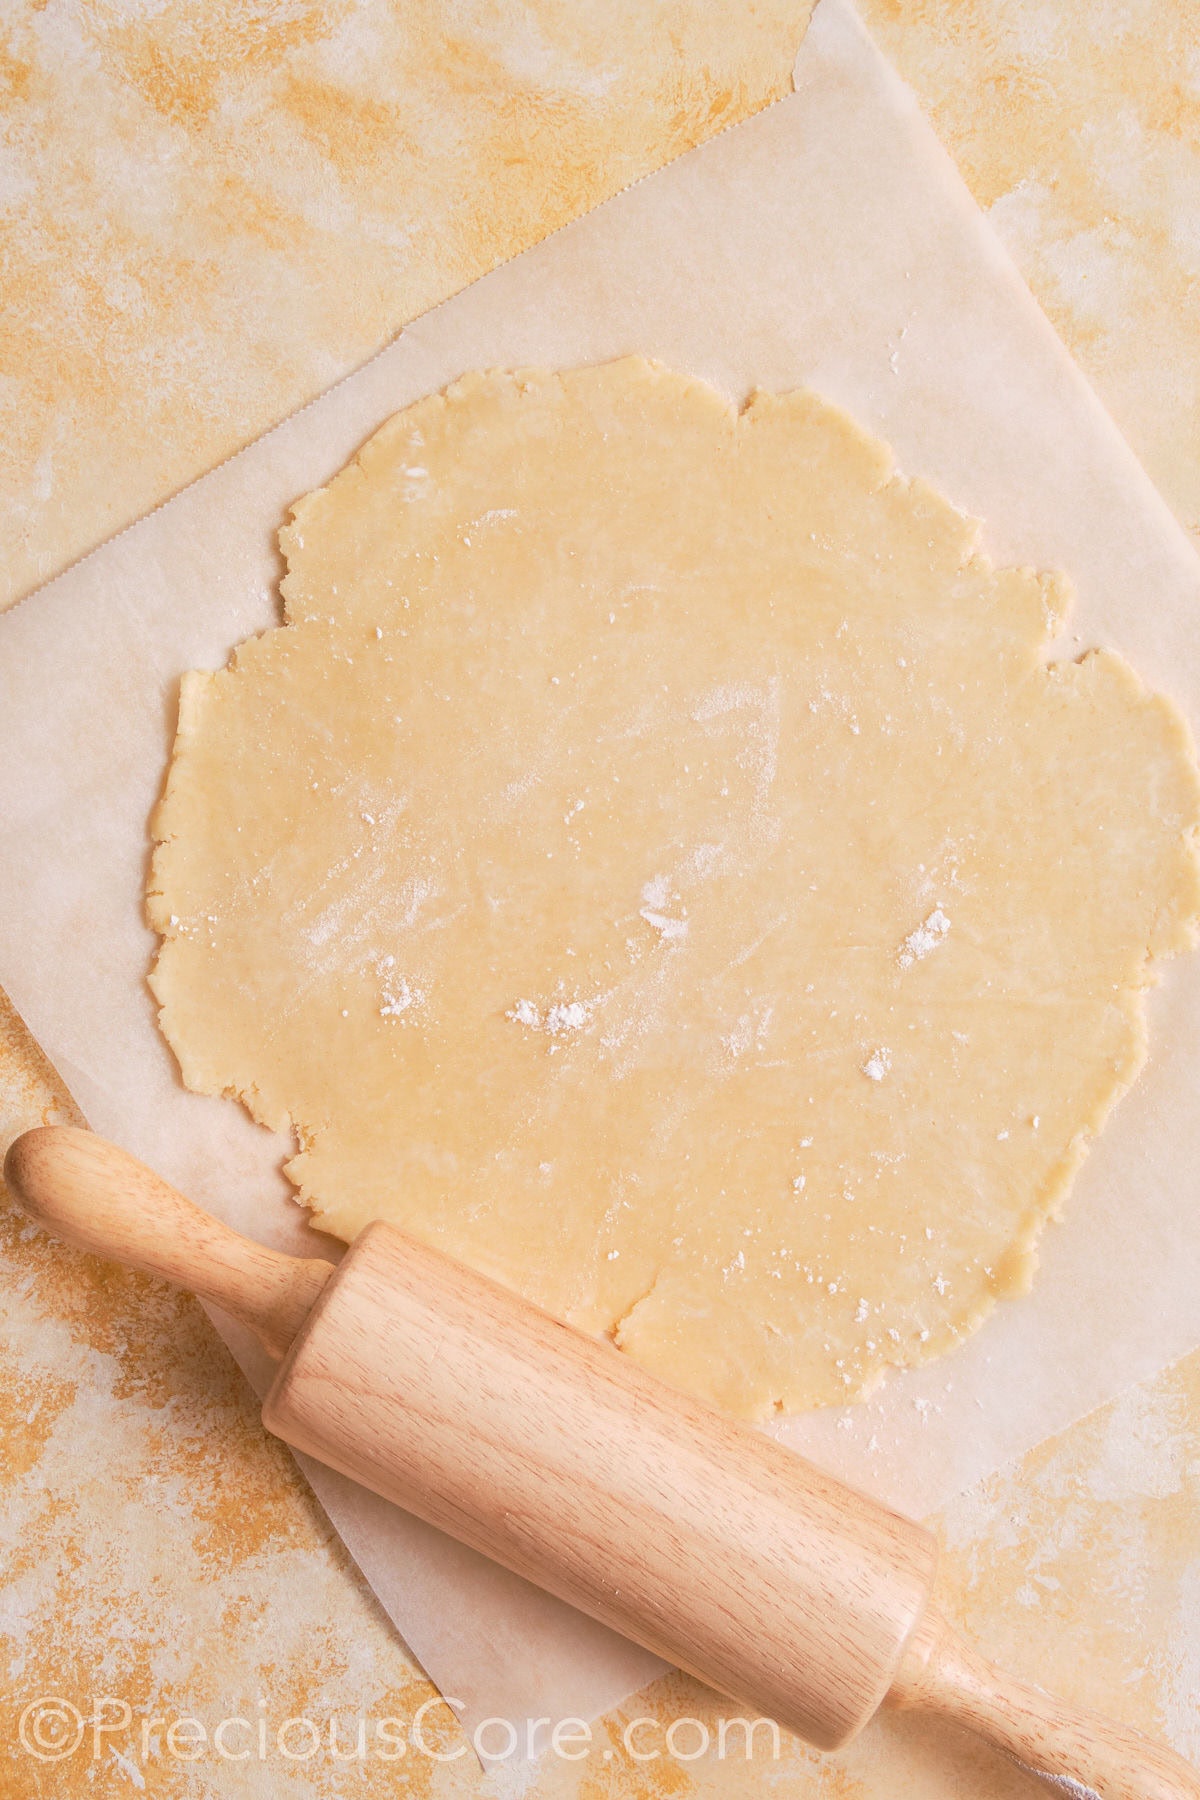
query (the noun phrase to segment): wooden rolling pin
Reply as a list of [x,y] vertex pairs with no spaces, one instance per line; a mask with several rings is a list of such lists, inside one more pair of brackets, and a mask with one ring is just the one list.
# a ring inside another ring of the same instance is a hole
[[611,1347],[554,1320],[516,1295],[379,1221],[359,1236],[339,1266],[287,1257],[243,1238],[198,1209],[143,1165],[85,1131],[54,1126],[26,1133],[9,1149],[6,1182],[27,1213],[73,1244],[183,1285],[248,1324],[282,1362],[263,1409],[267,1429],[825,1750],[847,1743],[884,1703],[942,1714],[1075,1794],[1110,1800],[1200,1800],[1200,1778],[1172,1752],[1000,1673],[968,1647],[927,1602],[936,1549],[928,1532],[826,1475],[784,1447],[672,1390]]

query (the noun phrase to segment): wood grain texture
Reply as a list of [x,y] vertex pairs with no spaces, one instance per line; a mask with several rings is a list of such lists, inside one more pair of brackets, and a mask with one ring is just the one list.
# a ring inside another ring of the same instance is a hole
[[[127,1692],[149,1712],[215,1718],[264,1698],[279,1719],[316,1694],[345,1712],[410,1713],[432,1695],[275,1439],[263,1439],[235,1369],[196,1307],[155,1284],[61,1249],[0,1208],[3,1511],[11,1526],[2,1579],[14,1596],[0,1638],[12,1682],[0,1726],[15,1744],[15,1714],[37,1692]],[[1200,345],[1185,295],[1193,206],[1187,177],[1121,145],[1177,117],[1176,155],[1200,163],[1200,133],[1182,136],[1194,100],[1176,46],[1195,33],[1192,0],[1154,0],[1117,20],[1053,0],[861,0],[869,25],[899,65],[1056,324],[1184,521],[1198,520]],[[1095,1705],[1107,1704],[1200,1754],[1200,1352],[1065,1430],[940,1513],[942,1597],[1002,1659]],[[287,355],[261,357],[242,308],[228,308],[194,266],[230,260],[232,293],[254,297],[257,237],[235,266],[217,209],[183,211],[195,254],[173,264],[181,304],[133,309],[113,345],[86,328],[80,301],[104,305],[103,271],[48,257],[40,288],[13,303],[35,319],[58,385],[33,380],[14,400],[37,460],[10,434],[13,508],[47,516],[13,556],[60,568],[86,535],[113,529],[212,457],[211,437],[196,436],[195,392],[219,445],[239,443],[292,404],[277,372],[317,387],[345,365],[347,320],[357,330],[362,281],[277,283]],[[790,1738],[771,1768],[737,1759],[634,1761],[620,1734],[629,1717],[654,1715],[658,1738],[682,1714],[715,1721],[717,1702],[689,1680],[668,1676],[601,1725],[587,1761],[545,1765],[530,1794],[541,1800],[757,1800],[765,1792],[795,1800],[1045,1800],[1047,1789],[967,1736],[891,1708],[845,1752],[823,1759]],[[55,92],[77,89],[77,37],[64,29],[43,33],[41,70],[0,53],[10,123],[35,147],[32,210],[104,261],[111,241],[103,185],[124,144],[121,114],[52,105]],[[318,1800],[362,1794],[364,1769],[323,1754],[308,1764],[139,1762],[136,1730],[114,1741],[157,1797],[276,1800],[286,1781]],[[59,1087],[0,996],[0,1124],[5,1138],[68,1109]],[[36,1790],[48,1800],[130,1792],[130,1776],[83,1759],[39,1766]],[[408,1758],[403,1791],[423,1800],[471,1800],[482,1777],[472,1756],[441,1765]],[[320,221],[332,266],[359,267],[362,211],[350,207]],[[163,67],[187,73],[193,21],[183,8],[152,19]],[[218,8],[210,13],[215,65],[271,81]],[[169,221],[150,213],[135,248],[142,266],[172,274]],[[646,139],[656,157],[667,153],[676,101],[666,84],[646,109]],[[381,193],[395,179],[366,132],[345,142]],[[78,433],[80,468],[98,443],[90,485],[110,512],[94,515],[70,443],[81,404],[97,424]],[[193,464],[165,463],[145,417],[170,419]],[[626,21],[606,14],[595,69],[625,52]],[[191,354],[183,404],[163,348],[177,341]],[[399,93],[390,65],[346,86],[368,108],[376,81]],[[149,392],[131,419],[114,350]],[[24,1791],[31,1767],[3,1756],[0,1790]],[[445,240],[442,215],[413,204],[426,242]],[[681,78],[702,93],[695,45],[680,52]],[[190,326],[200,312],[224,327],[212,340]],[[137,454],[150,470],[141,489],[124,474]],[[331,373],[315,375],[287,349],[296,344]],[[23,89],[32,81],[39,112],[25,124]],[[71,133],[89,135],[87,160],[72,156]],[[243,366],[255,355],[263,378],[248,389]],[[1106,259],[1089,264],[1100,233]],[[512,210],[499,201],[498,236]]]
[[378,1221],[359,1237],[293,1347],[263,1408],[267,1428],[732,1696],[753,1704],[812,1742],[829,1749],[853,1736],[881,1703],[924,1605],[935,1557],[928,1533],[835,1481],[773,1441],[676,1393],[609,1346],[557,1322],[508,1291]]
[[497,1285],[377,1221],[357,1241],[294,1343],[263,1409],[267,1428],[735,1698],[765,1712],[822,1749],[836,1748],[857,1734],[884,1701],[943,1715],[1034,1770],[1079,1784],[1104,1800],[1200,1800],[1200,1779],[1173,1751],[1001,1673],[970,1648],[926,1602],[933,1573],[933,1541],[921,1528],[847,1488],[769,1439],[672,1391],[608,1346],[563,1325]]
[[101,1254],[187,1289],[223,1309],[253,1329],[273,1355],[282,1355],[291,1343],[334,1267],[327,1262],[288,1257],[243,1237],[191,1203],[148,1168],[82,1128],[49,1126],[23,1134],[10,1148],[5,1160],[4,1179],[27,1213],[74,1247]]
[[1067,1704],[1037,1686],[1007,1676],[962,1640],[932,1606],[914,1632],[888,1703],[898,1708],[917,1708],[940,1715],[969,1730],[1045,1779],[1071,1784],[1070,1791],[1104,1800],[1200,1800],[1200,1776],[1170,1749],[1155,1744],[1128,1727]]
[[929,1533],[829,1477],[774,1441],[670,1389],[607,1344],[560,1323],[506,1289],[379,1221],[360,1236],[331,1281],[329,1266],[287,1258],[250,1242],[206,1215],[128,1154],[77,1128],[48,1126],[18,1137],[5,1161],[5,1179],[26,1212],[69,1241],[187,1286],[250,1324],[281,1351],[300,1327],[264,1407],[264,1421],[277,1435],[734,1697],[748,1700],[812,1742],[829,1749],[855,1735],[882,1703],[926,1602],[936,1552]]
[[1062,1704],[1040,1689],[1004,1675],[966,1645],[928,1603],[936,1550],[931,1535],[747,1427],[673,1390],[603,1342],[558,1322],[516,1294],[379,1221],[367,1228],[338,1269],[269,1252],[208,1217],[126,1153],[75,1127],[45,1126],[18,1137],[5,1160],[5,1179],[29,1214],[73,1242],[190,1286],[243,1319],[286,1356],[264,1407],[264,1423],[282,1438],[823,1748],[837,1748],[861,1730],[886,1700],[961,1724],[1033,1771],[1104,1800],[1200,1800],[1200,1778],[1179,1758],[1124,1727]]

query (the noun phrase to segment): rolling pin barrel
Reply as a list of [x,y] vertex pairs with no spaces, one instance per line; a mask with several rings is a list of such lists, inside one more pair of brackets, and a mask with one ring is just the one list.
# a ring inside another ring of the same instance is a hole
[[828,1749],[846,1741],[873,1715],[893,1682],[910,1635],[924,1611],[934,1560],[933,1540],[923,1529],[842,1486],[768,1438],[667,1389],[612,1347],[560,1324],[505,1289],[413,1241],[383,1222],[362,1233],[298,1334],[263,1408],[268,1429],[650,1649]]
[[185,1285],[248,1323],[283,1361],[264,1407],[265,1424],[279,1436],[816,1744],[830,1749],[848,1740],[883,1703],[941,1714],[1039,1771],[1101,1800],[1200,1800],[1200,1779],[1178,1756],[1126,1727],[1079,1710],[990,1666],[927,1603],[935,1550],[926,1531],[832,1479],[767,1438],[674,1392],[609,1346],[558,1323],[515,1294],[379,1222],[367,1228],[339,1266],[288,1257],[246,1240],[194,1206],[133,1158],[83,1131],[48,1126],[17,1139],[5,1160],[5,1181],[26,1211],[69,1241]]

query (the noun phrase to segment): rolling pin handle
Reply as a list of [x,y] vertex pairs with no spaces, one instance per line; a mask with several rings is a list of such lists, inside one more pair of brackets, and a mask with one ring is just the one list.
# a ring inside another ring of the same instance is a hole
[[13,1197],[26,1213],[75,1247],[120,1262],[190,1290],[250,1326],[273,1356],[284,1355],[334,1268],[332,1264],[285,1255],[245,1238],[198,1208],[132,1156],[87,1131],[62,1125],[31,1130],[13,1141],[4,1162],[4,1179]]
[[[1200,1800],[1200,1778],[1181,1758],[1125,1727],[1081,1711],[995,1669],[927,1606],[909,1636],[913,1604],[923,1603],[933,1542],[918,1527],[891,1515],[763,1440],[655,1385],[647,1375],[496,1286],[380,1224],[361,1235],[320,1313],[279,1372],[263,1416],[280,1436],[534,1581],[555,1568],[549,1590],[708,1679],[831,1744],[845,1742],[879,1704],[873,1673],[893,1668],[890,1632],[903,1626],[903,1655],[886,1703],[942,1715],[1082,1800]],[[287,1352],[334,1269],[325,1262],[291,1258],[246,1239],[203,1212],[128,1154],[78,1128],[45,1127],[18,1137],[5,1159],[5,1180],[23,1210],[74,1245],[183,1285],[248,1324],[276,1355]],[[765,1655],[741,1626],[728,1592],[730,1535],[713,1536],[712,1484],[741,1496],[740,1593],[748,1570],[757,1583],[759,1621],[778,1609]],[[628,1536],[620,1555],[635,1590],[632,1604],[597,1575],[592,1548],[619,1519]],[[797,1700],[778,1647],[805,1635],[820,1648],[819,1679]],[[544,1395],[566,1395],[590,1431],[547,1434]],[[688,1545],[702,1553],[718,1546],[717,1585],[707,1599]],[[779,1567],[778,1534],[789,1534],[797,1553],[785,1571]],[[660,1529],[665,1494],[677,1509],[670,1533]],[[874,1584],[869,1607],[859,1604],[866,1571]],[[486,1418],[477,1409],[488,1380],[493,1401]],[[892,1618],[880,1611],[883,1591],[892,1596]],[[413,1387],[428,1404],[411,1408]],[[483,1457],[497,1477],[481,1478]]]
[[929,1607],[914,1636],[886,1704],[936,1713],[971,1731],[1042,1778],[1086,1800],[1200,1800],[1200,1775],[1170,1749],[1152,1742],[1133,1729],[1072,1706],[1030,1684],[1004,1674],[968,1645],[933,1607]]

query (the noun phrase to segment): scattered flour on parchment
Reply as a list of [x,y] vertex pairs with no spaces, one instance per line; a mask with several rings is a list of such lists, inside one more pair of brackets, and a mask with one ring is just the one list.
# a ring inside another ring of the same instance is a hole
[[880,1047],[872,1052],[862,1067],[862,1073],[875,1082],[882,1081],[892,1067],[892,1053],[887,1047]]
[[380,1016],[385,1018],[398,1017],[423,1004],[426,996],[423,990],[410,985],[406,979],[400,978],[384,989],[381,995]]
[[643,906],[638,915],[658,932],[662,941],[668,943],[686,938],[688,931],[688,921],[686,917],[672,918],[663,909],[671,903],[672,897],[670,883],[666,876],[660,874],[644,885],[642,891]]
[[650,909],[641,909],[640,916],[657,931],[665,943],[685,938],[688,933],[688,919],[674,919]]
[[951,927],[951,921],[941,908],[937,907],[928,916],[905,940],[898,953],[897,959],[901,968],[906,968],[928,956],[944,939]]
[[596,1002],[575,1001],[554,1003],[543,1011],[536,1002],[522,997],[504,1016],[519,1024],[557,1036],[580,1030],[590,1023]]

